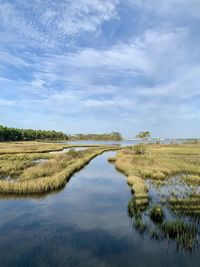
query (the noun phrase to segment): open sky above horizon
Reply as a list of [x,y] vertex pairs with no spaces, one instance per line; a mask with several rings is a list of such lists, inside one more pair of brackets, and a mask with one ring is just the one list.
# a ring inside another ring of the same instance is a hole
[[69,133],[100,133],[118,131],[127,137],[133,137],[139,130],[150,130],[155,137],[200,137],[200,36],[199,32],[200,18],[200,0],[78,0],[35,0],[31,1],[21,0],[0,0],[0,112],[1,116],[0,124],[21,128],[48,129],[60,130]]

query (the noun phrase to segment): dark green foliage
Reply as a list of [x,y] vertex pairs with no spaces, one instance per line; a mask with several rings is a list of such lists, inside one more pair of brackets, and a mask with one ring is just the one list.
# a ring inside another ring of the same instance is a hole
[[78,134],[71,136],[69,136],[69,139],[74,140],[98,140],[96,141],[105,140],[114,140],[118,141],[122,140],[122,137],[120,133],[118,132],[111,132],[113,133],[105,134],[107,133],[103,134]]
[[139,155],[144,155],[146,151],[147,147],[147,145],[143,143],[139,143],[141,144],[134,145],[133,148],[136,154]]
[[68,155],[69,155],[73,158],[79,157],[78,156],[80,153],[73,148],[71,148],[68,153]]
[[23,129],[11,128],[3,126],[0,125],[0,141],[24,141],[43,140],[67,140],[68,138],[69,137],[65,134],[61,132],[45,130],[41,130]]
[[197,228],[184,222],[177,220],[178,221],[166,222],[161,225],[161,229],[164,235],[164,236],[177,241],[177,243],[183,247],[183,248],[188,249],[192,248],[193,245],[197,237]]
[[136,136],[136,138],[143,140],[142,141],[146,140],[151,137],[151,135],[149,131],[143,131],[139,132]]
[[157,205],[158,206],[154,206],[151,210],[150,213],[150,217],[152,220],[153,221],[156,223],[161,223],[163,221],[164,217],[164,213],[162,207]]
[[148,226],[143,222],[142,218],[136,217],[134,223],[134,225],[133,225],[137,231],[141,234],[142,234],[147,230]]

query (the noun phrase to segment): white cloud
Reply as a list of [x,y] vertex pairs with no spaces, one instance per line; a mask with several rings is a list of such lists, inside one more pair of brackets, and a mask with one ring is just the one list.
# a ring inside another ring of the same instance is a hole
[[107,0],[106,2],[101,0],[75,0],[71,1],[67,0],[61,2],[49,1],[51,0],[43,1],[37,1],[27,2],[19,0],[15,2],[6,1],[0,4],[0,24],[2,31],[0,31],[0,36],[3,42],[7,43],[16,41],[15,46],[19,46],[24,47],[24,46],[45,48],[52,48],[70,45],[71,39],[86,32],[93,32],[98,31],[100,26],[105,22],[113,18],[116,18],[117,14],[116,8],[119,0]]
[[0,97],[0,107],[3,106],[10,106],[14,105],[14,102],[11,100],[4,99]]
[[[33,79],[30,84],[26,83],[25,88],[30,88],[31,93],[37,88],[36,94],[40,97],[42,94],[44,106],[56,106],[59,113],[59,108],[61,111],[71,112],[65,107],[70,106],[70,110],[74,110],[75,105],[78,113],[84,107],[93,107],[102,109],[106,106],[110,106],[114,110],[116,106],[128,110],[136,104],[140,105],[140,101],[141,96],[148,96],[149,102],[156,101],[159,96],[163,98],[176,95],[176,99],[185,98],[189,93],[187,88],[191,85],[193,78],[196,82],[195,76],[198,72],[198,64],[189,75],[188,71],[195,63],[188,61],[189,52],[184,45],[184,41],[188,34],[187,30],[178,28],[172,31],[148,30],[139,38],[132,39],[126,44],[121,43],[104,50],[87,48],[79,50],[74,53],[67,53],[63,55],[53,54],[48,54],[35,58],[36,64]],[[133,84],[136,72],[140,78],[153,80],[155,85],[151,86]],[[122,81],[127,79],[127,72],[129,79],[133,73],[133,79],[125,85],[120,86],[113,86],[112,81],[116,74]],[[54,86],[57,82],[64,88],[57,90]],[[198,88],[193,89],[193,95],[198,92]],[[187,72],[187,75],[182,76],[182,72]],[[110,74],[114,75],[110,81]],[[108,97],[104,98],[107,93]],[[100,95],[104,95],[102,99]],[[101,99],[94,99],[99,97]]]
[[116,7],[118,0],[107,1],[95,0],[84,0],[80,1],[76,0],[75,1],[68,3],[65,8],[63,17],[58,24],[58,28],[64,33],[68,35],[80,34],[83,31],[94,31],[104,22],[111,19],[117,15],[116,11]]
[[[198,42],[192,40],[191,26],[176,25],[175,20],[171,21],[172,16],[185,16],[178,13],[182,10],[186,17],[191,16],[192,9],[197,9],[198,5],[197,1],[191,0],[190,5],[188,1],[168,1],[154,0],[150,1],[136,0],[128,0],[142,8],[137,10],[142,24],[142,18],[147,19],[141,28],[136,30],[137,25],[129,25],[129,18],[121,24],[118,7],[122,1],[114,0],[105,1],[101,0],[63,1],[29,1],[17,0],[0,2],[0,38],[3,49],[0,55],[0,96],[0,105],[12,108],[15,104],[18,109],[28,110],[32,115],[35,111],[47,117],[52,116],[68,117],[75,119],[80,116],[85,117],[84,124],[87,120],[95,124],[95,120],[108,116],[111,121],[115,118],[119,118],[120,123],[126,128],[129,121],[140,125],[155,125],[162,121],[166,123],[184,121],[184,115],[187,120],[194,120],[199,114],[198,99],[200,95],[199,91],[200,53]],[[110,32],[109,26],[104,34],[102,24],[115,18],[115,22],[121,31],[126,27],[132,29],[129,37],[121,38],[125,31],[114,33],[115,38],[110,43],[107,39]],[[74,45],[73,41],[82,35],[96,37],[99,32],[99,43],[89,38],[83,38],[83,43]],[[157,24],[148,24],[148,14],[155,16]],[[16,98],[15,101],[5,100],[6,96]],[[130,12],[130,17],[136,14],[130,8]],[[104,125],[113,125],[107,120]],[[195,13],[195,18],[199,15]]]
[[167,16],[176,16],[184,18],[185,16],[193,18],[200,18],[200,12],[199,14],[200,5],[200,1],[198,0],[148,0],[128,0],[128,2],[137,6],[144,9],[151,10],[152,12],[156,12],[160,16],[166,15]]

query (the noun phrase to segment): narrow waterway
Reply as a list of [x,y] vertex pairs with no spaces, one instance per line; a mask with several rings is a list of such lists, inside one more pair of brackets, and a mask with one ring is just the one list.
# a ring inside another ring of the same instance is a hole
[[0,199],[0,266],[6,267],[13,266],[35,266],[39,267],[52,266],[83,267],[95,266],[105,267],[110,266],[123,267],[136,266],[140,267],[147,266],[178,266],[182,267],[187,266],[199,266],[200,255],[198,250],[194,251],[192,255],[184,252],[177,252],[175,245],[170,245],[166,242],[160,242],[150,239],[149,236],[142,235],[133,228],[131,219],[128,214],[127,209],[128,203],[131,196],[130,190],[126,183],[126,178],[121,174],[116,171],[113,165],[107,162],[107,158],[115,154],[115,152],[107,152],[91,161],[91,163],[73,177],[62,191],[37,199]]

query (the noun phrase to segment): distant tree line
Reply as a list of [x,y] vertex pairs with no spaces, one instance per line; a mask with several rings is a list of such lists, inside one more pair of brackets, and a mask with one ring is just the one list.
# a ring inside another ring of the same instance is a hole
[[114,140],[118,141],[122,140],[122,135],[118,132],[111,132],[113,133],[96,134],[77,134],[68,136],[70,140],[92,140],[97,141],[106,140],[110,141],[108,140]]
[[68,138],[69,137],[65,134],[64,133],[50,130],[39,130],[25,129],[11,128],[0,125],[0,141],[25,141],[44,140],[67,140]]

